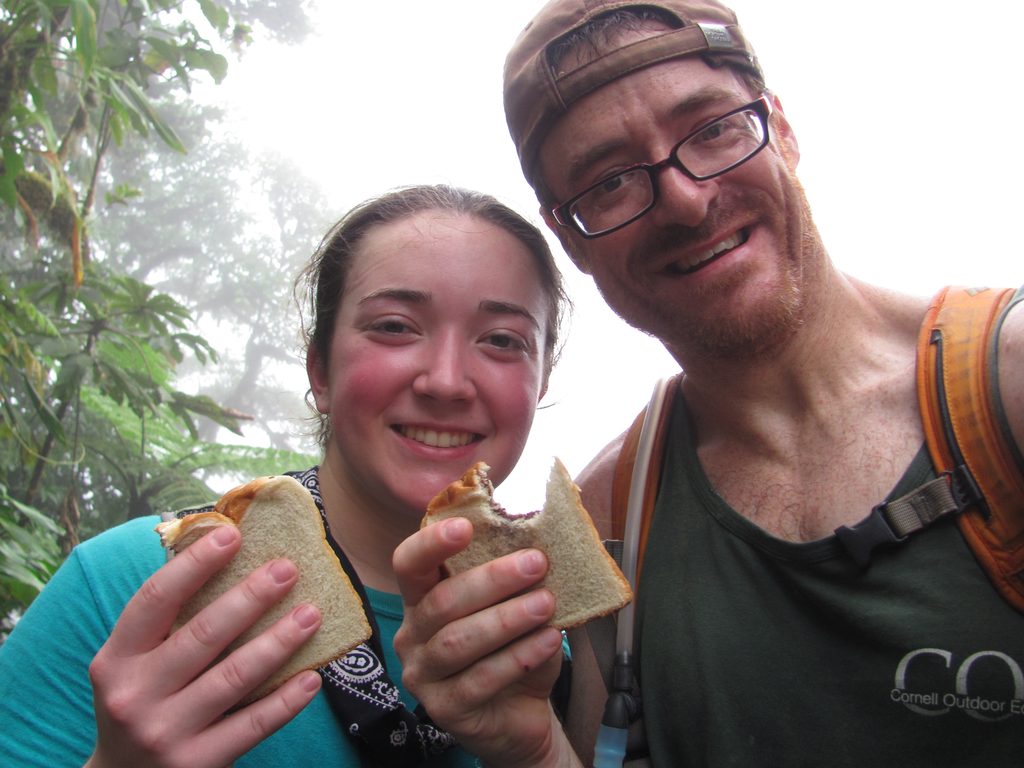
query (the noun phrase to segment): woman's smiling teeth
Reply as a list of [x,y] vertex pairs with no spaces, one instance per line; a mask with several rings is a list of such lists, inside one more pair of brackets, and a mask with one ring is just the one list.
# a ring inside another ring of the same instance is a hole
[[416,427],[398,426],[395,430],[405,437],[432,447],[450,448],[464,446],[476,439],[476,434],[467,432],[450,432],[427,429]]

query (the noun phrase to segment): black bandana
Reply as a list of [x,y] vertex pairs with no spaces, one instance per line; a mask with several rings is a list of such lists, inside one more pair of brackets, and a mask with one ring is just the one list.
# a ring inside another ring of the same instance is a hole
[[297,479],[311,494],[321,514],[328,541],[361,599],[372,631],[368,644],[362,644],[341,658],[318,670],[324,682],[324,691],[335,715],[345,727],[347,733],[371,764],[383,766],[416,766],[456,745],[454,737],[434,725],[420,705],[411,713],[400,700],[398,689],[389,677],[384,663],[379,630],[363,586],[350,562],[331,535],[319,489],[317,466],[304,471],[284,473]]
[[[372,634],[367,644],[361,644],[343,657],[317,670],[324,683],[323,688],[333,712],[360,753],[365,765],[386,768],[404,768],[418,766],[455,745],[454,737],[433,724],[420,705],[411,713],[399,697],[399,690],[387,674],[377,623],[363,586],[350,562],[331,535],[319,489],[318,466],[303,471],[283,473],[296,479],[309,491],[321,515],[327,540],[361,599]],[[212,510],[213,504],[177,511],[176,517]]]

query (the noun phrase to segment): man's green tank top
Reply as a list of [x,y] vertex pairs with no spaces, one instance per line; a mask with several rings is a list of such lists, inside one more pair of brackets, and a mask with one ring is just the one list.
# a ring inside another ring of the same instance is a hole
[[[878,552],[867,570],[858,569],[833,537],[801,545],[773,538],[734,511],[714,492],[697,459],[683,402],[674,407],[656,515],[652,525],[637,604],[640,677],[652,764],[661,768],[728,766],[900,766],[1024,766],[1024,618],[1004,603],[987,581],[952,521],[937,522],[902,545]],[[902,495],[934,475],[923,449],[891,494]],[[866,516],[875,501],[865,500]]]

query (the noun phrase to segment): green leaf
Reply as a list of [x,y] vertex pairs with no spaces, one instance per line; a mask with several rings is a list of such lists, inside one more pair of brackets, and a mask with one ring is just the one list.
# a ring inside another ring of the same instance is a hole
[[123,78],[119,84],[136,110],[153,128],[165,143],[174,150],[182,154],[187,154],[187,150],[172,128],[163,121],[156,113],[145,94],[137,84],[127,78]]
[[15,185],[15,180],[24,169],[23,159],[16,149],[5,141],[3,147],[3,167],[0,171],[0,197],[10,208],[17,208],[17,191]]
[[5,506],[22,515],[33,525],[56,535],[60,534],[61,530],[59,526],[47,516],[34,507],[22,503],[7,494],[6,488],[0,484],[0,511]]
[[36,414],[40,419],[47,431],[55,436],[61,443],[65,442],[65,434],[60,421],[47,402],[42,398],[32,382],[26,374],[22,372],[22,378]]
[[119,147],[123,146],[124,140],[124,132],[123,119],[120,114],[116,113],[112,115],[109,123],[112,135],[115,141],[115,145]]
[[228,61],[225,57],[210,50],[188,49],[184,51],[184,58],[187,64],[193,69],[199,69],[207,71],[214,79],[217,84],[221,83],[228,73]]
[[105,202],[109,205],[128,205],[129,200],[141,197],[143,193],[137,188],[123,183],[117,185],[114,189],[105,193]]
[[138,40],[120,29],[110,29],[104,33],[103,46],[98,50],[97,61],[101,66],[113,70],[123,69],[138,57],[139,49]]
[[165,357],[154,351],[151,346],[131,338],[119,339],[110,337],[101,341],[98,347],[98,355],[103,366],[139,375],[145,379],[150,387],[154,389],[165,385],[170,379],[172,372]]
[[157,72],[161,72],[167,67],[177,67],[181,57],[181,51],[177,45],[154,36],[146,36],[145,41],[151,48],[151,55],[145,56],[146,64]]
[[151,382],[140,381],[137,377],[131,375],[116,365],[109,365],[105,360],[99,360],[96,365],[97,369],[100,374],[100,385],[102,390],[119,402],[126,401],[129,406],[135,413],[140,415],[146,411],[155,411],[159,400],[159,392]]
[[174,339],[181,344],[190,348],[197,358],[200,363],[213,362],[217,362],[219,358],[216,351],[206,339],[198,335],[185,333],[174,334]]
[[83,386],[81,393],[81,405],[100,422],[105,424],[110,434],[104,437],[116,437],[130,445],[138,445],[141,439],[141,423],[138,415],[122,402],[116,401],[107,394],[96,387],[90,386]]
[[180,392],[173,392],[170,407],[183,418],[190,412],[210,419],[220,425],[225,427],[236,434],[241,435],[241,421],[251,419],[251,417],[235,410],[226,408],[218,404],[208,396],[202,395],[198,396],[190,395]]
[[13,299],[13,315],[19,328],[24,332],[51,337],[59,337],[60,333],[49,317],[39,310],[36,305],[22,296],[18,296]]
[[36,56],[32,63],[32,76],[34,81],[44,92],[53,97],[58,96],[58,81],[56,71],[50,58],[45,56]]
[[21,503],[9,496],[5,487],[0,484],[0,594],[8,595],[21,605],[28,605],[60,564],[61,558],[59,543],[60,529],[55,522],[35,508]]
[[220,32],[224,32],[227,28],[230,22],[228,10],[211,0],[199,0],[201,9],[208,22],[216,29]]
[[[113,78],[102,78],[102,84],[106,103],[112,109],[119,120],[112,119],[111,124],[115,134],[123,139],[122,121],[130,124],[135,131],[144,136],[148,136],[148,129],[146,125],[144,116],[138,111],[127,95]],[[119,145],[122,140],[118,140]]]
[[83,72],[86,77],[91,73],[96,56],[97,44],[96,15],[88,0],[71,0],[70,4],[72,20],[76,43],[75,52],[82,64]]
[[51,117],[46,105],[46,97],[38,88],[32,87],[27,90],[29,91],[31,107],[19,105],[18,110],[19,114],[23,113],[22,119],[27,123],[38,125],[43,131],[46,140],[45,144],[48,150],[56,152],[60,141],[53,126]]

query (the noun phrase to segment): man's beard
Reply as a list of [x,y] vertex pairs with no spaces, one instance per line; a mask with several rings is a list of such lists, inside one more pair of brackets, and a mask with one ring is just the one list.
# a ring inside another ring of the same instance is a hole
[[[767,223],[786,238],[778,250],[783,261],[780,279],[769,286],[769,291],[752,305],[730,307],[713,317],[652,298],[671,275],[642,273],[642,264],[669,264],[673,256],[730,229],[722,210],[764,211],[772,202],[758,192],[746,193],[744,199],[715,204],[699,227],[672,225],[659,228],[638,244],[627,258],[627,263],[640,265],[641,271],[632,273],[640,289],[627,300],[632,306],[624,318],[633,326],[661,340],[672,353],[685,359],[697,357],[723,361],[755,360],[774,354],[802,325],[806,300],[803,270],[807,263],[805,255],[820,246],[802,192],[797,190],[802,216],[795,227],[784,229],[778,212],[769,216]],[[749,278],[748,270],[735,270],[730,277],[695,287],[687,294],[687,301],[696,306],[722,302],[726,296],[738,292]],[[615,296],[606,294],[605,298],[619,312]],[[687,280],[681,273],[678,280]]]

